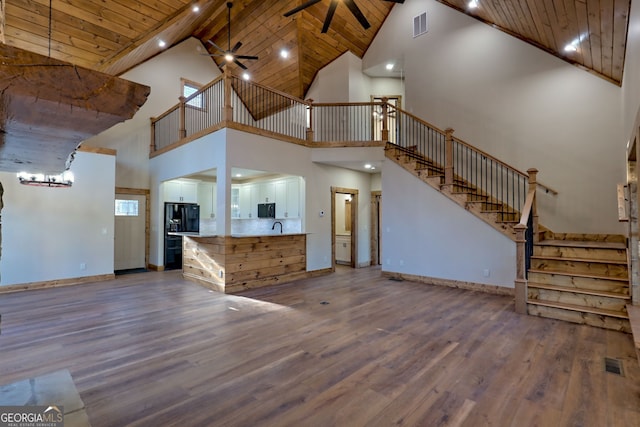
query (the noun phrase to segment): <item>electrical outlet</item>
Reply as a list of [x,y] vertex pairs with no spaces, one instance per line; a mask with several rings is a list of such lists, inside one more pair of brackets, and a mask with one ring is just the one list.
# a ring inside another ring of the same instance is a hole
[[223,278],[224,274],[222,270],[220,270],[219,273],[219,277],[222,278]]
[[490,277],[490,270],[488,269],[484,269],[483,274],[484,277]]
[[80,263],[80,270],[86,270],[86,263]]

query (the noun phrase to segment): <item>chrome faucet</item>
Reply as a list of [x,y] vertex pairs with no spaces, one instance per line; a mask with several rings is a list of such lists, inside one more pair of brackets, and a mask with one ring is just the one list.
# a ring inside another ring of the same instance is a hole
[[272,227],[272,230],[276,230],[275,229],[276,224],[279,224],[280,226],[280,232],[282,235],[283,231],[283,226],[281,222],[279,221],[275,221]]

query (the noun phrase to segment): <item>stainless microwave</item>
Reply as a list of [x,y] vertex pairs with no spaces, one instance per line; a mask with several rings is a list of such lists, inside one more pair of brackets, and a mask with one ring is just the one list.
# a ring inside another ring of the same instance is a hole
[[275,203],[259,203],[258,206],[258,218],[275,218]]

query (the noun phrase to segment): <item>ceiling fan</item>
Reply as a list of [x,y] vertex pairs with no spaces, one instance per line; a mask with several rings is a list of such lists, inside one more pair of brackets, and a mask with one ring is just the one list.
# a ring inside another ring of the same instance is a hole
[[246,71],[247,67],[239,61],[239,59],[252,60],[258,60],[258,56],[240,55],[235,54],[242,45],[242,42],[238,41],[231,49],[231,9],[233,5],[232,2],[227,2],[228,14],[228,49],[226,50],[220,47],[211,40],[206,41],[220,52],[218,53],[208,54],[208,56],[224,58],[218,67],[222,67],[229,62],[233,62]]
[[[355,2],[355,0],[342,0],[343,2],[349,9],[354,16],[360,23],[365,30],[369,28],[370,24],[365,17]],[[340,0],[331,0],[321,33],[325,33],[327,32],[334,15],[335,11]],[[321,1],[322,0],[310,0],[297,7],[285,13],[283,17],[288,17]],[[383,0],[398,3],[404,3],[404,0]]]

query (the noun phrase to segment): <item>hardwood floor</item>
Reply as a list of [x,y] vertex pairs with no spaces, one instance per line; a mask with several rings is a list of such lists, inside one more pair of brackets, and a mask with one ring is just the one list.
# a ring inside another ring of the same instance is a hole
[[[64,368],[71,372],[93,426],[426,426],[449,425],[472,426],[640,426],[640,369],[630,334],[514,313],[513,298],[381,278],[379,269],[338,268],[335,274],[232,296],[213,292],[181,278],[178,272],[153,272],[121,276],[113,281],[80,286],[1,295],[0,385]],[[623,360],[624,376],[604,372],[604,357]]]

